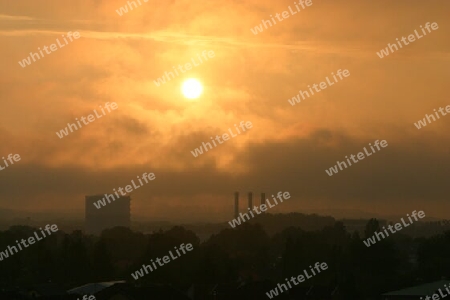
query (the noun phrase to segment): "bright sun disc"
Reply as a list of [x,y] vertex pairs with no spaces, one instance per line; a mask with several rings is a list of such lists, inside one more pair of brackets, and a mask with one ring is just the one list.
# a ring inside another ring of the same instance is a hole
[[190,99],[194,99],[199,97],[202,92],[203,89],[201,84],[198,80],[194,79],[188,79],[183,83],[182,88],[182,92],[185,97]]

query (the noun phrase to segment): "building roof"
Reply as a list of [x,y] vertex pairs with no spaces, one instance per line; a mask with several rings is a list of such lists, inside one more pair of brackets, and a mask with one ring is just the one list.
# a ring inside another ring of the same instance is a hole
[[126,281],[111,281],[109,282],[91,283],[83,285],[84,286],[77,287],[67,291],[67,293],[71,294],[86,295],[84,294],[92,295],[104,289],[112,286],[119,283],[123,283]]
[[150,299],[155,300],[166,300],[170,299],[177,300],[190,300],[190,298],[183,293],[168,285],[158,284],[150,284],[144,287],[135,287],[130,284],[123,283],[121,284],[117,284],[109,288],[105,289],[101,292],[96,295],[95,296],[97,300],[101,300],[110,299],[116,296],[121,296],[121,299],[138,300],[146,300]]
[[445,289],[444,284],[450,285],[450,281],[448,280],[442,280],[434,282],[420,285],[403,289],[397,291],[389,292],[382,295],[385,296],[420,296],[431,295],[435,293],[440,289]]
[[30,291],[34,291],[39,294],[39,295],[44,297],[51,296],[58,296],[65,295],[67,294],[64,288],[57,284],[53,283],[45,283],[47,284],[43,284],[35,285],[28,289]]

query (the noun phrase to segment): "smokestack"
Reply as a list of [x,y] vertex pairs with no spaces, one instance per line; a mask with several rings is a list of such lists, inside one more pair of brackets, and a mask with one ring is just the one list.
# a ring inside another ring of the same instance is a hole
[[262,205],[263,203],[265,206],[266,202],[265,193],[261,193],[261,200],[260,204]]
[[234,216],[236,220],[239,216],[239,192],[235,192],[235,207]]
[[252,202],[252,192],[249,192],[248,195],[248,208],[250,208],[250,211],[253,207]]

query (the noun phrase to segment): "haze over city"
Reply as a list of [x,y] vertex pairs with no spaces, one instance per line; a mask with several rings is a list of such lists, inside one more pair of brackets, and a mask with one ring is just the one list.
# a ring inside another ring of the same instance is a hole
[[281,300],[396,300],[439,299],[450,282],[450,226],[448,186],[450,175],[450,102],[448,88],[450,61],[450,1],[434,0],[361,1],[281,0],[186,1],[119,0],[37,1],[0,1],[0,300],[139,300],[143,299],[206,300],[276,299]]
[[[377,5],[355,1],[314,2],[312,6],[256,35],[249,31],[271,12],[284,11],[292,2],[253,1],[208,3],[192,1],[173,1],[165,3],[145,3],[120,17],[115,10],[124,5],[123,1],[81,1],[70,4],[49,0],[45,6],[29,0],[2,4],[0,39],[5,47],[1,48],[2,80],[0,84],[3,107],[0,111],[0,154],[19,153],[23,160],[0,173],[0,201],[2,208],[40,212],[51,211],[59,213],[82,212],[84,195],[108,192],[146,171],[155,173],[158,179],[132,194],[132,213],[162,220],[225,221],[232,213],[232,194],[235,190],[274,193],[279,190],[290,190],[293,199],[279,210],[284,212],[331,209],[359,210],[377,214],[399,214],[419,206],[431,216],[445,217],[449,206],[445,187],[450,161],[446,136],[450,124],[445,118],[418,131],[412,124],[435,108],[448,105],[449,30],[447,25],[448,2],[431,1],[425,5],[419,1],[381,2]],[[375,139],[390,141],[389,147],[382,152],[330,178],[323,171]],[[381,60],[374,52],[429,21],[440,23],[439,30]],[[194,159],[189,152],[242,120],[249,120],[254,124],[251,130]],[[318,83],[338,69],[349,69],[350,77],[292,107],[286,101],[311,84]],[[87,115],[107,102],[117,102],[119,109],[61,139],[54,134],[76,119]],[[17,63],[39,47],[49,45],[69,31],[78,31],[81,37],[24,68]],[[189,62],[204,50],[214,50],[215,57],[158,87],[153,82],[174,66]],[[180,86],[187,77],[199,80],[204,89],[199,99],[189,100],[180,91]],[[231,15],[246,15],[232,19]]]

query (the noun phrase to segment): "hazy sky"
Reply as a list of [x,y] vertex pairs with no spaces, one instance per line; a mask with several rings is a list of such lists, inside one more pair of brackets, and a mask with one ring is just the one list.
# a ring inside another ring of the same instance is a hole
[[[190,0],[150,1],[120,17],[115,11],[128,3],[124,0],[34,1],[0,1],[0,156],[18,153],[23,159],[0,172],[0,207],[34,211],[83,211],[84,195],[111,192],[113,188],[123,187],[143,172],[155,172],[156,179],[132,193],[132,213],[156,220],[206,220],[227,221],[232,217],[234,191],[241,191],[242,206],[248,191],[254,191],[257,204],[261,190],[269,194],[288,190],[293,197],[272,211],[285,212],[307,209],[353,209],[388,215],[405,215],[413,210],[424,210],[427,216],[448,217],[450,206],[448,191],[450,170],[449,142],[450,116],[444,117],[419,130],[413,124],[435,109],[449,105],[450,43],[450,1],[386,0],[313,1],[313,5],[255,36],[250,30],[272,14],[286,10],[295,1],[279,0],[202,1]],[[320,82],[339,69],[349,69],[349,77],[293,107],[286,101],[308,86]],[[252,121],[253,128],[196,158],[189,152],[213,136],[220,135],[241,121]],[[388,141],[388,147],[331,177],[324,172],[348,155],[356,154],[376,139]],[[60,140],[55,134],[70,122],[87,115],[107,102],[117,102],[118,109]],[[427,22],[438,22],[439,29],[382,59],[375,54],[397,38],[411,34]],[[39,47],[48,46],[69,31],[78,31],[82,37],[24,68],[17,63]],[[185,64],[204,50],[214,50],[215,57],[159,87],[152,82],[178,64]],[[200,98],[189,102],[180,91],[180,85],[188,78],[196,78],[203,84],[204,92]]]

